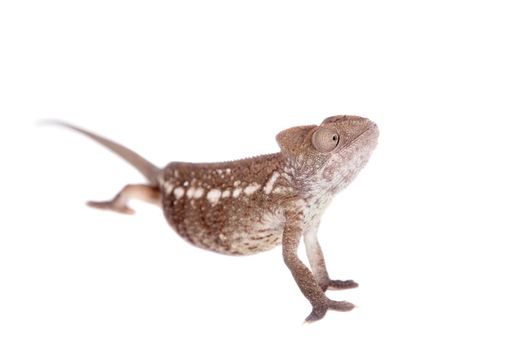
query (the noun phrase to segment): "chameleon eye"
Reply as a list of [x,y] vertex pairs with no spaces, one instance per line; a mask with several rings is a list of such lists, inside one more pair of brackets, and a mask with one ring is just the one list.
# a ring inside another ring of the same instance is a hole
[[338,133],[334,130],[326,128],[320,127],[312,134],[312,143],[315,148],[316,149],[321,152],[329,152],[336,148],[339,143],[340,137]]

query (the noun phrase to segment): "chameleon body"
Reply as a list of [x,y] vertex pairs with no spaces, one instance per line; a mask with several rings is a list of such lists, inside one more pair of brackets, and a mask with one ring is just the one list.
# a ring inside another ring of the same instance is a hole
[[[324,294],[327,289],[341,289],[358,287],[353,280],[342,281],[329,279],[321,248],[317,239],[317,231],[322,214],[334,195],[346,187],[366,164],[377,143],[379,133],[376,125],[368,119],[355,116],[334,116],[326,119],[319,125],[297,126],[280,132],[276,137],[281,152],[241,160],[217,163],[193,163],[173,162],[162,168],[158,168],[134,152],[114,142],[85,130],[65,123],[59,123],[82,133],[107,147],[135,166],[148,179],[148,184],[127,184],[111,201],[87,202],[90,206],[130,214],[134,211],[126,205],[130,199],[141,199],[161,206],[168,222],[185,240],[198,247],[228,255],[247,255],[261,252],[282,244],[284,261],[302,292],[312,305],[312,311],[305,321],[314,321],[322,318],[328,310],[349,311],[355,306],[351,303],[331,300]],[[300,239],[304,239],[310,269],[296,256]]]

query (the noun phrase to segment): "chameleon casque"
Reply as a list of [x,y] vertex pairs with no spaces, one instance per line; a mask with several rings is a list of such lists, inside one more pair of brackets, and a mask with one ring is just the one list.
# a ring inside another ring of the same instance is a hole
[[[87,202],[89,206],[129,214],[134,212],[127,204],[130,199],[138,199],[159,205],[163,209],[166,219],[176,232],[193,245],[227,255],[248,255],[268,250],[278,245],[282,245],[283,258],[301,291],[312,305],[312,311],[305,321],[315,321],[323,318],[327,310],[348,311],[355,306],[348,302],[331,300],[325,294],[326,289],[345,289],[359,286],[352,280],[331,280],[327,272],[322,251],[317,238],[317,232],[321,217],[334,195],[346,187],[366,164],[376,146],[379,133],[376,124],[367,119],[355,116],[334,116],[326,119],[319,125],[297,126],[282,131],[276,136],[281,152],[234,161],[215,163],[196,163],[172,162],[160,169],[132,151],[112,141],[77,127],[61,122],[56,123],[78,131],[108,148],[136,167],[148,179],[148,184],[127,184],[111,201]],[[298,258],[297,252],[301,237],[304,241],[310,269]]]

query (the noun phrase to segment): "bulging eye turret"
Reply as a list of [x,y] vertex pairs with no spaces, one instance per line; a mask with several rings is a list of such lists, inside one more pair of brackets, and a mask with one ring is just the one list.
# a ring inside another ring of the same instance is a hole
[[323,127],[319,127],[312,135],[312,143],[315,148],[319,151],[324,153],[329,152],[335,149],[339,143],[340,139],[339,134],[335,130]]

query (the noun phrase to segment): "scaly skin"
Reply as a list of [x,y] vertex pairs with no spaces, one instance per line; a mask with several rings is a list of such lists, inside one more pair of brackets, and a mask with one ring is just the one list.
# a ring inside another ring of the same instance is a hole
[[[315,125],[295,127],[280,132],[276,138],[282,152],[240,160],[220,163],[190,163],[172,162],[161,170],[134,152],[109,140],[76,127],[61,123],[82,133],[107,147],[128,161],[142,172],[149,181],[149,185],[128,185],[111,200],[103,202],[88,202],[90,206],[130,214],[134,212],[126,204],[131,197],[161,205],[168,223],[187,241],[201,248],[229,255],[248,255],[267,250],[281,244],[285,263],[303,294],[311,303],[312,311],[305,321],[311,322],[323,318],[327,310],[348,311],[354,307],[352,303],[330,300],[325,294],[326,289],[342,289],[358,287],[357,283],[351,280],[342,281],[329,279],[322,251],[317,239],[317,231],[321,217],[334,195],[346,187],[366,164],[377,143],[379,133],[375,124],[367,119],[353,116],[336,116],[325,119],[319,127]],[[304,240],[311,271],[298,257],[297,250],[301,238]]]

